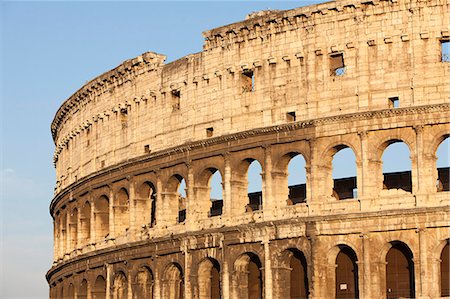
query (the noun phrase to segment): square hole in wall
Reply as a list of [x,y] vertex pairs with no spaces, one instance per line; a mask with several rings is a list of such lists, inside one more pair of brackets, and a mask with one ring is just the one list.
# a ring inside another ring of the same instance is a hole
[[345,74],[345,67],[344,62],[343,53],[336,53],[338,54],[334,54],[330,55],[330,69],[331,75],[337,76],[341,76]]
[[144,152],[146,153],[150,153],[150,146],[148,145],[144,145]]
[[399,98],[400,97],[390,97],[389,100],[389,108],[399,108],[399,103],[400,105]]
[[291,122],[296,121],[296,113],[294,112],[287,112],[286,115],[286,121]]
[[254,71],[252,70],[244,70],[246,71],[242,72],[241,79],[242,93],[251,92],[253,92],[255,87],[255,80]]
[[210,127],[206,129],[206,133],[207,137],[212,137],[213,135],[214,130],[213,127]]

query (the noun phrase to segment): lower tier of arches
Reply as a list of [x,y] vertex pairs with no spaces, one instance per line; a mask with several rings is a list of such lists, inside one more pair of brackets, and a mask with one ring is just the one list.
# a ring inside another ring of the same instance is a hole
[[449,283],[449,271],[450,209],[440,207],[399,211],[353,214],[337,217],[317,217],[251,224],[153,239],[91,252],[57,265],[47,273],[51,299],[73,298],[100,299],[165,299],[210,298],[214,299],[323,298],[440,298],[450,296]]

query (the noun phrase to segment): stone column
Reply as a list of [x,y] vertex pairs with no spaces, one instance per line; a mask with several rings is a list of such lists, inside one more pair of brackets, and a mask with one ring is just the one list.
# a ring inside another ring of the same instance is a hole
[[223,180],[224,184],[223,205],[223,217],[226,218],[231,217],[232,212],[231,193],[231,174],[230,157],[230,153],[226,153],[224,156],[224,176]]
[[93,201],[91,201],[90,203],[91,205],[90,214],[90,237],[89,244],[93,244],[96,243],[96,235],[95,226],[96,222],[95,211],[95,206]]
[[136,194],[135,185],[132,178],[131,177],[127,177],[127,178],[129,182],[129,204],[128,202],[129,210],[129,238],[135,239],[134,238],[137,234],[138,226],[137,228],[136,214],[140,212],[148,212],[146,211],[137,211],[136,208],[136,202],[137,198]]
[[194,171],[190,162],[187,163],[188,173],[188,177],[186,182],[187,186],[186,199],[186,223],[187,223],[189,227],[190,225],[195,226],[198,217],[198,213],[197,212],[194,191],[194,186],[195,182],[194,177]]
[[363,256],[363,290],[362,288],[363,293],[361,295],[362,298],[372,298],[371,290],[372,284],[371,277],[371,273],[370,260],[371,262],[370,253],[370,241],[369,236],[365,233],[361,235],[362,242]]
[[154,274],[154,278],[153,276],[154,281],[154,285],[153,292],[154,299],[161,299],[161,283],[160,278],[159,271],[155,271]]
[[109,191],[110,189],[109,196],[109,239],[111,239],[115,238],[115,223],[114,219],[115,217],[114,212],[115,214],[114,203],[114,194],[112,186],[109,186]]
[[264,289],[265,299],[272,299],[273,297],[273,288],[272,273],[272,269],[270,253],[270,242],[269,237],[266,236],[264,241],[262,242],[264,247],[264,258],[265,262],[264,263]]
[[106,264],[106,299],[110,299],[111,297],[111,286],[112,266],[108,264]]
[[[428,266],[428,256],[427,245],[426,230],[421,228],[420,228],[415,231],[418,233],[419,249],[419,259],[418,264],[416,258],[414,264],[419,267],[419,285],[418,296],[431,296],[428,288],[430,281],[428,274],[430,270]],[[416,289],[417,291],[417,286]]]
[[82,244],[82,237],[81,239],[82,234],[81,227],[82,227],[81,222],[81,214],[82,208],[81,206],[78,210],[77,217],[77,234],[76,239],[77,237],[76,247],[75,249],[81,248]]
[[162,184],[160,176],[158,172],[157,171],[156,187],[157,191],[156,198],[156,202],[155,221],[157,226],[160,226],[162,222],[162,216],[164,212],[163,207],[164,209],[164,199],[162,191]]
[[222,264],[222,293],[223,299],[230,299],[230,285],[229,274],[230,276],[228,262],[226,261],[225,260]]
[[263,176],[263,184],[262,188],[263,202],[263,210],[268,211],[269,211],[273,210],[274,206],[274,201],[272,193],[272,175],[271,177],[272,169],[272,151],[270,146],[265,146],[264,149],[264,168],[262,176]]
[[427,181],[427,177],[429,177],[429,174],[423,172],[424,165],[423,156],[423,126],[414,126],[414,130],[416,134],[415,154],[414,158],[411,154],[413,160],[412,163],[411,176],[412,182],[412,194],[421,194],[425,193],[423,189],[422,181],[425,182]]
[[127,289],[127,299],[134,299],[132,298],[133,296],[133,290],[132,275],[131,271],[128,272],[127,281],[128,286]]
[[192,298],[191,287],[190,282],[190,278],[191,272],[190,274],[191,264],[191,259],[190,254],[188,248],[187,240],[184,240],[185,244],[181,245],[184,247],[182,248],[184,255],[184,267],[185,271],[184,276],[184,288],[185,294],[184,298]]

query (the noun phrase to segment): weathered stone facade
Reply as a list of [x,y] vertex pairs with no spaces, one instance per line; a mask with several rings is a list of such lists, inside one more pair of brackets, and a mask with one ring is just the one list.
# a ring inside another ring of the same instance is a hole
[[[130,60],[90,81],[66,101],[57,112],[51,127],[56,147],[54,158],[58,179],[50,210],[54,223],[54,264],[47,274],[51,298],[162,298],[167,299],[190,298],[395,298],[399,297],[438,298],[449,296],[448,255],[450,229],[448,169],[436,169],[436,152],[440,144],[450,136],[449,61],[442,53],[442,46],[449,41],[449,0],[382,0],[352,1],[332,2],[284,11],[273,11],[251,15],[244,21],[204,32],[205,43],[203,51],[164,65],[165,56],[149,52]],[[382,174],[382,154],[394,142],[404,142],[410,150],[411,172]],[[351,148],[356,158],[356,177],[334,182],[331,174],[333,156],[343,148]],[[288,185],[288,164],[296,155],[302,155],[306,164],[306,184],[297,187],[302,196],[294,198],[294,187]],[[248,196],[247,192],[247,170],[253,160],[262,166],[262,192]],[[210,177],[218,171],[222,177],[223,201],[210,201]],[[179,198],[177,191],[183,178],[186,183],[186,198]]]

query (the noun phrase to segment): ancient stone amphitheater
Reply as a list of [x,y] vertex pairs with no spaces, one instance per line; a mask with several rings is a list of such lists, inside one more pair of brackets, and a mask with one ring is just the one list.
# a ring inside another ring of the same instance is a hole
[[[438,298],[450,296],[449,279],[450,198],[448,168],[438,168],[436,151],[450,134],[449,31],[449,0],[351,0],[325,3],[286,11],[267,11],[251,14],[243,21],[204,32],[205,43],[202,51],[165,64],[165,55],[149,52],[127,61],[87,83],[61,105],[50,127],[56,146],[54,159],[57,175],[55,195],[49,207],[54,221],[54,262],[47,274],[51,298],[179,299],[198,298],[252,299],[257,298]],[[410,171],[383,173],[383,154],[389,145],[402,142],[409,150]],[[336,179],[332,176],[335,154],[346,149],[354,153],[356,176]],[[293,185],[288,182],[288,164],[298,156],[304,159],[305,182]],[[248,193],[248,168],[254,164],[260,164],[262,187],[260,191]],[[210,189],[213,174],[221,181],[221,199],[210,195]]]

